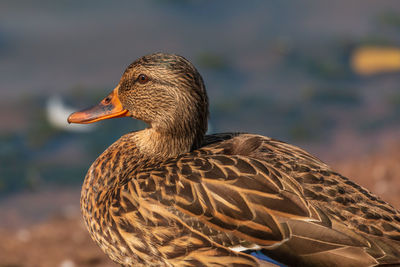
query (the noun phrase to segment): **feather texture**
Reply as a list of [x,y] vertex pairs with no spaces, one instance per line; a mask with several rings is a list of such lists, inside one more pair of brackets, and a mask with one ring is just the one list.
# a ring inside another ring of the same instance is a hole
[[[304,265],[349,266],[370,266],[399,263],[400,243],[399,212],[366,190],[331,170],[324,164],[299,148],[265,137],[247,134],[240,134],[223,141],[207,144],[199,149],[162,162],[143,161],[135,168],[122,170],[113,182],[120,187],[112,186],[109,195],[99,191],[95,197],[91,186],[87,186],[82,195],[83,212],[96,209],[103,203],[109,203],[108,207],[103,205],[103,211],[107,216],[102,215],[100,224],[90,216],[86,217],[87,225],[97,225],[90,230],[96,234],[106,225],[114,239],[99,242],[107,254],[115,244],[125,244],[123,252],[117,260],[129,264],[140,262],[145,265],[157,258],[155,265],[159,265],[159,259],[165,259],[165,264],[193,266],[197,264],[208,266],[221,262],[233,267],[236,259],[250,266],[257,264],[249,256],[229,249],[238,245],[250,249],[256,246],[264,253],[287,264],[298,265],[301,261]],[[110,148],[97,160],[88,173],[87,181],[94,181],[102,174],[109,177],[114,166],[131,166],[136,160],[137,148],[127,145],[126,139],[133,139],[134,133],[124,137]],[[339,256],[340,260],[336,265],[329,263],[337,260]],[[116,151],[125,157],[117,157]],[[211,136],[206,139],[213,139],[218,136]]]
[[[260,135],[232,133],[203,136],[203,143],[198,145],[199,135],[204,129],[196,130],[186,138],[185,130],[165,129],[159,126],[157,116],[149,120],[151,128],[125,135],[108,148],[91,166],[86,176],[81,195],[81,207],[87,227],[93,238],[110,258],[125,266],[270,266],[268,262],[253,255],[266,255],[285,264],[293,266],[361,266],[400,265],[400,213],[389,204],[360,186],[330,169],[327,165],[298,147]],[[120,84],[146,69],[150,79],[159,71],[168,79],[165,68],[174,70],[177,66],[172,66],[178,55],[154,54],[141,59],[129,67],[121,80]],[[179,73],[189,73],[187,81],[171,85],[183,87],[193,81],[192,87],[199,95],[205,94],[204,86],[197,86],[201,78],[190,67]],[[186,114],[180,119],[188,121],[178,125],[189,125],[191,120],[198,120],[198,114]],[[156,102],[147,113],[159,111]],[[151,99],[151,89],[143,93]],[[175,113],[159,113],[167,118]],[[127,108],[132,115],[132,108],[128,104]],[[206,125],[197,121],[195,125]],[[208,99],[203,96],[195,99]]]

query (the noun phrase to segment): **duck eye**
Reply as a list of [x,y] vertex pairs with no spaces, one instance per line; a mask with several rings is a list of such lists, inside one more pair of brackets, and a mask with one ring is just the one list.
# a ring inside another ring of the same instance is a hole
[[147,83],[149,79],[147,75],[143,74],[140,74],[138,77],[138,79],[139,83],[143,84]]

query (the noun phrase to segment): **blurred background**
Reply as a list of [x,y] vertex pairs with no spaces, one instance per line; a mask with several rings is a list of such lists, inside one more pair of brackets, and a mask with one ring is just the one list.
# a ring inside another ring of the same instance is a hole
[[126,66],[142,55],[158,51],[182,54],[197,67],[205,80],[210,99],[210,132],[243,131],[266,135],[303,147],[345,175],[371,190],[396,207],[400,207],[400,6],[399,0],[385,1],[368,0],[334,1],[203,1],[190,0],[94,1],[2,0],[0,7],[0,266],[114,266],[92,242],[82,223],[79,210],[80,187],[89,166],[101,152],[124,133],[146,127],[143,123],[127,118],[104,121],[88,126],[67,125],[66,118],[71,112],[97,103],[114,88]]

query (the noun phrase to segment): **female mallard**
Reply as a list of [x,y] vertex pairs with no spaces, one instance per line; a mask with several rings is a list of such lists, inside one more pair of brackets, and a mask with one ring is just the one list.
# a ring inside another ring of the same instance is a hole
[[89,123],[110,118],[129,116],[146,122],[150,128],[124,135],[107,149],[91,166],[86,176],[81,195],[81,207],[87,227],[92,237],[111,259],[125,266],[256,266],[264,263],[255,257],[263,254],[286,264],[297,266],[371,266],[400,264],[400,212],[368,191],[332,170],[326,165],[300,148],[260,135],[235,133],[206,135],[208,111],[208,101],[202,78],[193,65],[181,56],[158,53],[145,56],[132,63],[125,71],[117,87],[97,106],[72,114],[67,121],[75,123]]

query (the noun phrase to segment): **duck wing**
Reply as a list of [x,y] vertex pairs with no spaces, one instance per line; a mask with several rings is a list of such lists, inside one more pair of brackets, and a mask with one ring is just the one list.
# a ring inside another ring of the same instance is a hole
[[[175,243],[168,248],[176,251],[177,247],[195,247],[198,252],[205,248],[215,247],[229,254],[224,248],[230,248],[234,250],[257,250],[288,264],[340,266],[373,266],[383,263],[395,264],[400,262],[396,253],[400,252],[400,244],[395,240],[388,241],[384,236],[365,234],[347,221],[360,219],[358,215],[352,214],[352,218],[344,217],[339,212],[335,213],[339,206],[331,202],[329,195],[322,197],[320,185],[307,185],[308,180],[326,180],[328,184],[337,178],[327,166],[301,149],[265,137],[250,135],[240,135],[225,141],[217,142],[177,158],[168,160],[157,166],[140,172],[124,188],[127,195],[137,195],[151,205],[145,209],[158,212],[159,220],[163,221],[166,227],[177,222],[181,223],[182,236],[186,241],[189,236],[197,236],[197,240],[188,243],[181,240],[179,244]],[[336,186],[353,187],[340,180]],[[231,256],[244,256],[239,252]],[[158,217],[151,213],[147,218]],[[143,205],[136,202],[133,206]],[[124,202],[132,201],[127,198]],[[214,251],[215,256],[220,255]]]

